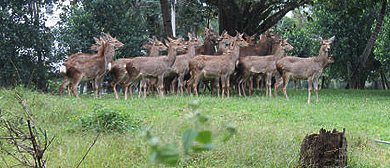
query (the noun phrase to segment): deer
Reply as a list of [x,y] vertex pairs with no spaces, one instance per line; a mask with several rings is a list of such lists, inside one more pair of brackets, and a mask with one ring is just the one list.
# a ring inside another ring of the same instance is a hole
[[[333,55],[329,55],[331,56],[328,56],[327,65],[323,68],[326,69],[329,63],[333,63],[336,61],[333,59]],[[299,79],[294,79],[295,90],[298,91],[298,84],[297,83]]]
[[[240,57],[251,56],[264,56],[271,55],[275,53],[275,50],[274,44],[276,44],[275,46],[278,46],[280,42],[280,33],[278,34],[277,35],[273,29],[270,29],[265,32],[265,35],[260,35],[260,39],[258,43],[254,43],[253,39],[256,37],[256,34],[251,36],[246,35],[247,42],[251,44],[248,47],[240,49]],[[249,78],[249,93],[250,95],[253,88],[253,79],[254,75]],[[260,80],[265,77],[264,76],[260,74],[256,79],[256,83],[259,88]],[[234,76],[234,78],[233,83],[234,82],[238,85],[238,81],[240,78],[240,76]],[[238,88],[241,86],[236,86]],[[262,89],[261,92],[262,94]]]
[[207,55],[199,55],[190,60],[189,66],[191,73],[191,77],[187,84],[193,87],[195,94],[198,96],[197,86],[201,78],[215,78],[220,77],[222,84],[222,98],[224,98],[224,93],[226,89],[227,97],[228,99],[230,95],[229,86],[230,84],[229,79],[230,75],[234,72],[235,68],[236,61],[238,60],[240,49],[240,47],[245,47],[249,44],[242,38],[242,34],[236,33],[238,34],[234,37],[234,42],[232,48],[233,48],[231,53],[219,56]]
[[64,76],[65,80],[60,84],[59,91],[62,96],[63,87],[68,85],[71,81],[71,89],[74,95],[79,98],[77,90],[77,86],[81,80],[86,79],[94,79],[95,91],[95,98],[97,98],[100,87],[101,87],[103,78],[109,68],[111,61],[115,55],[115,50],[120,48],[124,46],[120,41],[108,34],[104,34],[104,37],[99,41],[95,40],[98,46],[94,45],[90,49],[98,49],[98,53],[96,54],[79,53],[71,55],[62,65],[60,68],[60,73]]
[[171,71],[171,67],[172,67],[176,59],[176,50],[182,50],[183,48],[182,37],[177,38],[179,39],[174,40],[170,38],[166,43],[169,44],[168,54],[167,56],[151,57],[139,57],[133,58],[129,63],[125,64],[125,68],[129,76],[124,83],[125,83],[125,99],[127,99],[127,88],[132,85],[136,82],[144,78],[158,78],[158,93],[160,97],[163,97],[164,87],[163,85],[164,79]]
[[[122,90],[125,91],[126,89],[124,88],[125,86],[123,82],[127,79],[128,76],[125,68],[126,63],[130,62],[133,58],[125,58],[123,59],[119,59],[112,62],[111,63],[111,67],[109,70],[110,74],[112,75],[114,79],[113,80],[110,84],[113,89],[115,96],[116,99],[120,99],[116,89],[116,85],[120,82],[122,86]],[[145,49],[150,49],[150,52],[149,57],[154,57],[159,56],[160,51],[164,51],[168,48],[160,41],[155,37],[151,38],[149,38],[149,42],[141,47]],[[131,97],[133,97],[132,90],[133,89],[129,89]],[[141,88],[140,91],[142,90]]]
[[[199,40],[190,33],[188,33],[189,40],[186,42],[188,47],[188,51],[187,54],[177,56],[175,62],[172,67],[172,70],[174,74],[176,74],[175,80],[171,83],[173,84],[176,80],[178,83],[178,89],[177,93],[179,94],[180,91],[181,95],[182,96],[183,96],[183,92],[184,84],[185,84],[184,79],[185,75],[189,73],[189,65],[188,65],[190,60],[195,57],[196,54],[195,49],[196,51],[195,47],[198,47],[203,45]],[[174,89],[173,85],[170,89]]]
[[[318,56],[306,58],[294,57],[288,56],[275,62],[276,67],[283,80],[283,91],[286,99],[289,100],[286,89],[286,87],[289,81],[290,75],[295,79],[308,80],[308,98],[307,103],[310,104],[311,100],[311,95],[312,87],[314,84],[314,89],[316,96],[316,102],[318,102],[318,79],[329,62],[329,56],[328,58],[330,48],[330,44],[334,41],[335,37],[334,36],[327,40],[323,40],[320,36],[318,41],[322,44]],[[275,88],[276,90],[276,83]]]
[[[237,66],[237,71],[239,76],[238,85],[239,96],[241,96],[241,89],[243,93],[246,97],[243,83],[251,76],[260,74],[265,76],[266,82],[266,95],[272,97],[271,90],[271,78],[275,73],[278,81],[280,78],[277,73],[276,69],[275,62],[276,61],[286,56],[285,51],[291,50],[295,49],[288,43],[288,39],[281,39],[279,43],[273,44],[272,48],[275,48],[275,52],[273,55],[263,56],[252,56],[240,57]],[[276,90],[275,93],[276,95]]]

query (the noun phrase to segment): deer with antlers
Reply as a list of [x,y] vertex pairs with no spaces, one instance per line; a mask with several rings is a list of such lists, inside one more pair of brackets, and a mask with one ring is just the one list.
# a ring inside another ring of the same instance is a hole
[[229,98],[229,92],[230,94],[229,88],[230,84],[229,79],[230,75],[234,72],[235,68],[236,61],[238,60],[240,49],[240,47],[245,47],[249,45],[242,37],[239,33],[234,37],[232,37],[234,41],[232,48],[233,48],[231,53],[219,56],[207,55],[200,55],[190,60],[189,65],[191,73],[191,78],[188,82],[193,88],[196,95],[198,95],[197,86],[201,78],[215,78],[220,77],[222,84],[222,97],[223,99],[225,90],[227,94],[227,98]]
[[95,98],[97,98],[100,87],[102,87],[102,81],[104,76],[109,68],[111,61],[115,55],[115,50],[120,48],[125,45],[115,38],[111,37],[109,34],[105,34],[99,41],[95,37],[96,44],[90,48],[94,50],[97,49],[99,53],[95,54],[78,53],[72,55],[64,62],[60,68],[60,73],[65,76],[65,81],[60,84],[59,91],[62,96],[63,87],[68,85],[71,81],[71,89],[74,95],[79,98],[77,90],[77,86],[81,80],[86,79],[94,79],[95,91]]
[[311,98],[310,100],[312,88],[314,84],[314,89],[316,96],[316,102],[318,102],[318,79],[329,62],[329,56],[330,45],[334,40],[334,36],[327,40],[323,40],[320,36],[319,39],[321,46],[318,56],[314,57],[305,58],[295,57],[288,56],[282,59],[278,60],[275,64],[278,71],[283,79],[283,91],[286,98],[288,100],[286,89],[287,84],[291,75],[294,79],[304,79],[308,80],[308,99],[307,103],[310,104]]

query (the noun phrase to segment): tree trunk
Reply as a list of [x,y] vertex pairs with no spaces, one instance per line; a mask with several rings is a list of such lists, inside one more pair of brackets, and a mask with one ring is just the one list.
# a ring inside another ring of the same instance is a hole
[[171,20],[170,9],[169,0],[160,0],[161,10],[163,18],[163,24],[165,32],[167,37],[173,37],[172,28],[172,24]]
[[388,86],[387,79],[385,75],[382,66],[380,69],[380,73],[382,85],[384,90],[388,90]]
[[254,1],[236,2],[236,0],[206,0],[207,4],[216,6],[218,8],[219,32],[223,32],[224,29],[231,35],[235,35],[237,29],[241,33],[245,32],[250,35],[257,33],[259,34],[263,33],[274,25],[280,20],[290,11],[309,2],[305,0],[300,0],[292,2],[287,4],[281,5],[275,2],[262,2]]
[[364,89],[364,85],[367,78],[367,70],[366,66],[367,60],[371,53],[374,45],[379,33],[381,30],[384,18],[384,16],[386,12],[387,4],[387,0],[382,0],[382,4],[380,12],[378,16],[378,17],[375,28],[369,40],[368,41],[364,50],[360,57],[360,61],[359,61],[358,65],[352,74],[351,81],[349,85],[350,88],[357,89]]
[[332,132],[324,130],[326,129],[321,129],[319,134],[315,134],[307,135],[303,141],[301,146],[300,157],[300,161],[301,167],[343,167],[347,166],[347,141],[344,135],[346,129],[343,129],[343,132],[336,131],[335,128]]

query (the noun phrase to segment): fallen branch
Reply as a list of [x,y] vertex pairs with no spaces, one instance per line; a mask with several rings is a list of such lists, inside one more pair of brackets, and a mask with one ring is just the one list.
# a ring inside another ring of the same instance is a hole
[[379,140],[375,139],[369,139],[376,142],[387,144],[390,144],[390,142],[388,141]]
[[90,150],[95,144],[97,140],[101,133],[99,131],[99,133],[96,137],[91,145],[88,149],[87,151],[81,160],[76,167],[77,168],[79,167],[84,160],[88,154]]

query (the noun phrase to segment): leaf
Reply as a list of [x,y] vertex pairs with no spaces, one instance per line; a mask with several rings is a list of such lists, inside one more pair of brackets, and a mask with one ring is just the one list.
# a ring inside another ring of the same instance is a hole
[[154,162],[158,154],[158,152],[157,151],[153,151],[153,152],[149,154],[148,159],[149,162]]
[[199,132],[196,138],[196,142],[197,141],[203,144],[211,143],[211,139],[212,135],[211,131],[203,131]]
[[237,131],[234,125],[227,125],[227,128],[228,134],[224,137],[223,142],[227,142],[232,136],[233,138],[233,135],[235,135]]
[[192,147],[193,151],[196,152],[200,152],[209,150],[217,148],[216,147],[214,144],[210,143],[207,144],[203,145],[202,147],[198,147],[196,146]]
[[157,159],[158,159],[163,163],[167,164],[171,164],[172,165],[177,163],[179,157],[179,153],[177,147],[173,144],[169,144],[160,148],[158,151]]
[[189,128],[183,133],[182,142],[182,146],[183,144],[185,154],[187,154],[190,147],[197,136],[198,134],[198,130],[195,128]]

